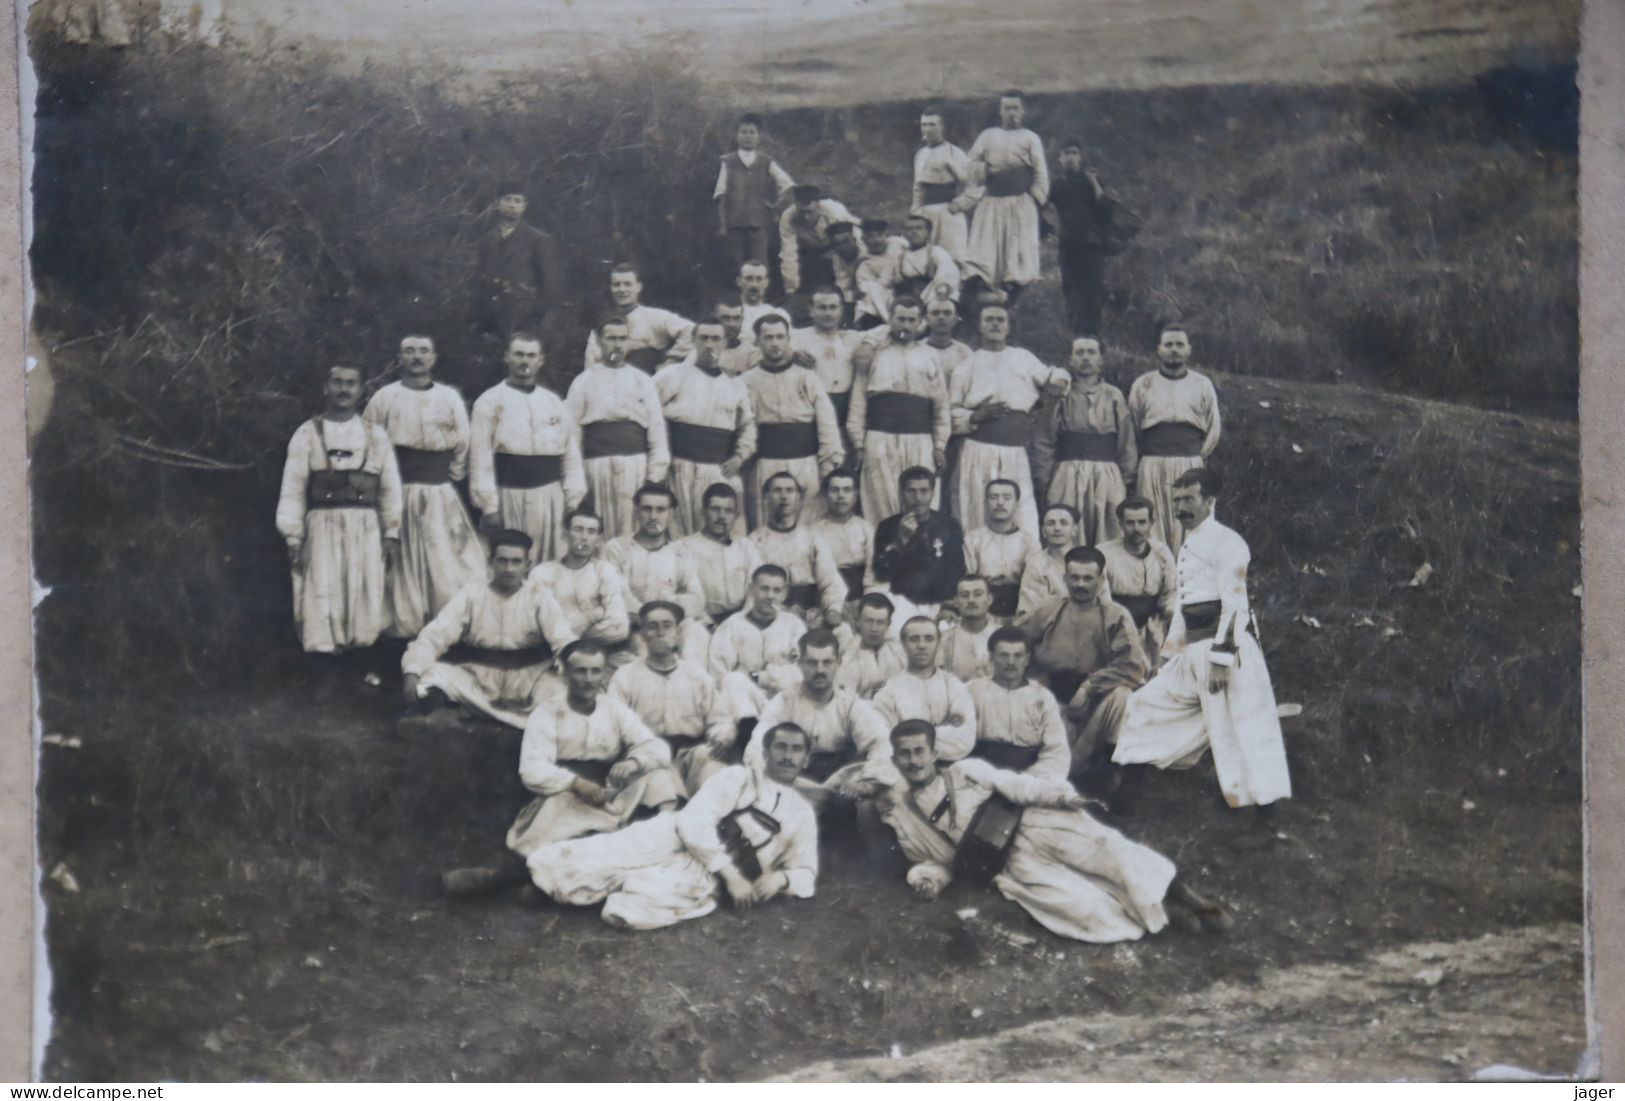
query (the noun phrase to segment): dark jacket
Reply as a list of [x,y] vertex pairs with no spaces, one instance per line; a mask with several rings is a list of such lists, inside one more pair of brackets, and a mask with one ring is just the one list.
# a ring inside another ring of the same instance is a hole
[[892,591],[916,603],[939,603],[952,597],[956,583],[965,573],[962,527],[954,519],[940,512],[934,512],[907,543],[898,546],[901,513],[880,521],[874,536],[873,568],[876,580],[888,584]]
[[1122,251],[1140,228],[1140,220],[1109,191],[1099,198],[1095,196],[1093,186],[1085,174],[1058,173],[1052,179],[1049,199],[1059,224],[1059,246],[1063,251],[1114,255]]
[[489,325],[501,320],[525,326],[536,325],[547,310],[556,305],[566,286],[553,238],[548,234],[522,221],[506,238],[502,236],[499,228],[493,228],[478,241],[475,279],[475,293],[478,317]]

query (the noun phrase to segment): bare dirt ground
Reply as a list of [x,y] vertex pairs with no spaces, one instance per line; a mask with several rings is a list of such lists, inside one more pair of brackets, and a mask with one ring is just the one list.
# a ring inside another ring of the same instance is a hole
[[[979,1039],[931,1047],[917,1053],[822,1062],[785,1076],[791,1081],[1068,1081],[1211,1081],[1240,1080],[1331,1081],[1368,1078],[1378,1066],[1384,1077],[1425,1081],[1502,1063],[1532,1068],[1579,1043],[1586,1032],[1580,1008],[1563,984],[1579,981],[1583,960],[1581,927],[1556,923],[1450,943],[1410,944],[1348,964],[1307,964],[1270,971],[1251,985],[1223,982],[1140,1014],[1056,1018]],[[1530,984],[1528,975],[1549,972],[1554,982]],[[1556,1074],[1572,1072],[1572,1065],[1558,1065]]]

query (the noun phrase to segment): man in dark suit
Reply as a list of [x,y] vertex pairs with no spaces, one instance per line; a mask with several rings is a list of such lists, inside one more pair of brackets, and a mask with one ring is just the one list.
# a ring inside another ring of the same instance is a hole
[[517,186],[504,185],[496,201],[498,224],[478,240],[475,279],[475,320],[479,330],[505,339],[515,331],[542,332],[544,316],[551,307],[557,307],[567,285],[552,236],[522,221],[528,202]]
[[931,510],[937,475],[924,467],[916,466],[905,469],[898,478],[903,512],[880,521],[874,536],[873,564],[875,581],[886,585],[898,605],[898,622],[916,614],[935,615],[939,604],[953,596],[955,584],[964,573],[963,532],[958,522],[943,512]]

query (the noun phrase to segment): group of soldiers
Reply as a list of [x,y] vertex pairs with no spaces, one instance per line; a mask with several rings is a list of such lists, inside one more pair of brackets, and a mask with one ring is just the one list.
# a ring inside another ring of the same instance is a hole
[[[446,892],[464,897],[519,883],[566,904],[602,904],[605,921],[641,930],[815,889],[820,832],[905,858],[909,886],[931,899],[956,875],[987,879],[1055,933],[1101,943],[1164,928],[1225,929],[1228,912],[1178,878],[1171,861],[1090,814],[1132,815],[1150,768],[1189,768],[1211,752],[1225,803],[1267,813],[1291,792],[1278,716],[1247,593],[1247,543],[1213,515],[1222,484],[1205,462],[1221,438],[1213,383],[1189,366],[1190,334],[1172,321],[1156,334],[1159,365],[1123,393],[1103,380],[1099,335],[1078,335],[1063,370],[1008,342],[1013,298],[1038,272],[1038,216],[1047,196],[1042,141],[1021,127],[1021,97],[1013,93],[968,155],[942,141],[940,113],[926,112],[906,241],[870,240],[843,283],[853,235],[825,231],[821,253],[798,235],[807,210],[787,173],[755,148],[761,122],[747,115],[716,184],[720,234],[736,252],[739,292],[698,322],[643,304],[637,268],[618,264],[609,276],[610,311],[590,333],[581,370],[562,398],[541,384],[543,340],[522,328],[506,336],[503,379],[471,404],[436,378],[434,341],[416,333],[400,341],[397,379],[371,394],[359,368],[328,369],[323,412],[298,428],[290,442],[276,521],[292,562],[295,620],[306,651],[334,652],[402,639],[403,736],[472,736],[477,729],[520,729],[519,779],[535,797],[509,829],[502,861],[446,873]],[[784,299],[770,305],[766,228],[787,192],[797,199],[779,218]],[[523,196],[509,192],[481,265],[522,230]],[[536,314],[511,281],[493,281],[486,316]]]

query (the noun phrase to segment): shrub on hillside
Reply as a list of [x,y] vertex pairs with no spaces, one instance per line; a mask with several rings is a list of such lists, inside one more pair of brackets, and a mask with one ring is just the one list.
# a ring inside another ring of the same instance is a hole
[[474,243],[501,180],[525,182],[534,218],[558,236],[569,265],[568,299],[548,331],[554,385],[568,384],[607,266],[627,257],[642,263],[651,297],[692,310],[706,294],[706,260],[693,243],[713,241],[709,188],[723,134],[705,89],[670,59],[600,57],[595,68],[454,99],[447,74],[413,67],[340,76],[334,58],[264,42],[216,50],[181,44],[113,52],[35,43],[40,76],[33,267],[40,295],[35,327],[57,383],[54,413],[35,447],[38,558],[42,580],[56,587],[44,624],[42,655],[119,669],[155,666],[238,668],[267,651],[267,631],[287,639],[287,576],[270,523],[287,437],[317,407],[320,372],[330,363],[360,361],[377,380],[386,373],[401,334],[426,331],[436,337],[446,377],[472,391],[498,378],[497,347],[480,343],[469,328]]

